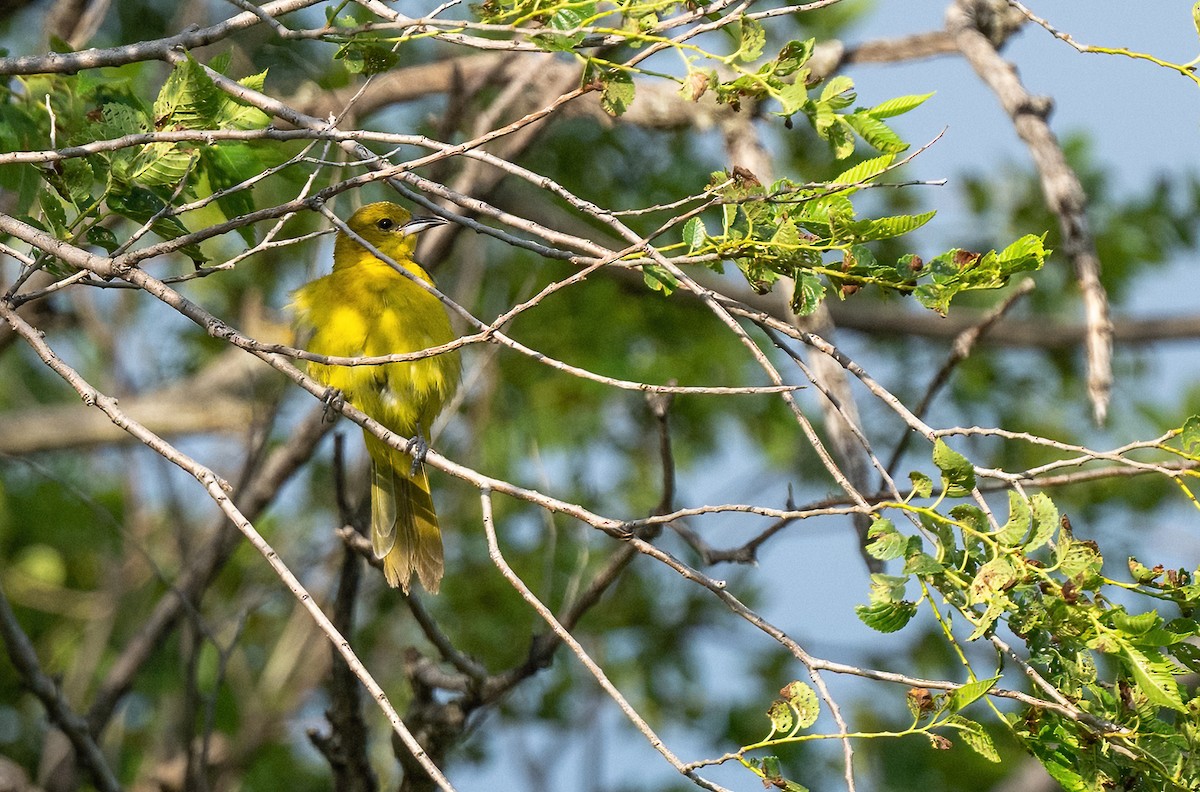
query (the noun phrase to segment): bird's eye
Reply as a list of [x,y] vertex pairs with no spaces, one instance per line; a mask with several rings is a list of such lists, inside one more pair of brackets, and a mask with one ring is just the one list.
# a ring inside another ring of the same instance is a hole
[[381,218],[376,224],[378,228],[385,231],[391,228],[395,225],[394,221],[390,218]]

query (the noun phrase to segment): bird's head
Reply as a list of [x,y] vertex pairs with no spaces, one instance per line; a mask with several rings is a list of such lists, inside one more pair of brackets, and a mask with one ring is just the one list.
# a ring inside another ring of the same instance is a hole
[[[378,202],[366,205],[357,210],[346,223],[350,229],[381,252],[397,261],[410,259],[416,244],[416,234],[423,230],[447,222],[439,217],[413,217],[407,209],[390,202]],[[338,232],[335,244],[335,262],[356,260],[363,247],[343,232]]]

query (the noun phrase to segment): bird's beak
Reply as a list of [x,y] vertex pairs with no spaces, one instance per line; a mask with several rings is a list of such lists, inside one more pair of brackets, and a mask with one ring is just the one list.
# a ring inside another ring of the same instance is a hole
[[419,217],[414,217],[400,228],[405,235],[413,235],[432,227],[443,225],[450,221],[438,216],[421,216]]

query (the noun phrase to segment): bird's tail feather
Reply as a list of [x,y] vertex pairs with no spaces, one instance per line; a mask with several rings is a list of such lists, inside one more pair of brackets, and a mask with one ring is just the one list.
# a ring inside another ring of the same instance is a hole
[[444,571],[442,538],[424,467],[420,467],[413,473],[411,456],[387,446],[372,436],[367,436],[367,442],[372,462],[371,509],[371,537],[374,554],[383,561],[384,573],[389,585],[402,588],[407,594],[413,573],[428,592],[437,594]]

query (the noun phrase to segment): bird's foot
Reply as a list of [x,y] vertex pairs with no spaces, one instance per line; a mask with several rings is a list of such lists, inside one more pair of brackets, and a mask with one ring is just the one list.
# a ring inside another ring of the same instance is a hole
[[346,397],[342,390],[331,387],[327,389],[322,398],[322,402],[324,406],[324,411],[323,420],[329,422],[333,422],[341,412],[342,408],[346,403]]
[[429,450],[429,446],[422,434],[418,429],[418,433],[413,437],[409,439],[405,449],[406,453],[415,454],[410,472],[410,476],[414,476],[420,469],[424,463],[427,454]]

